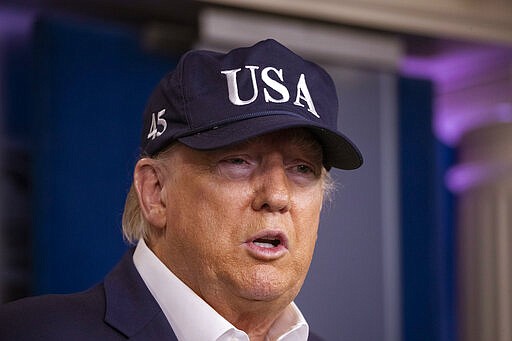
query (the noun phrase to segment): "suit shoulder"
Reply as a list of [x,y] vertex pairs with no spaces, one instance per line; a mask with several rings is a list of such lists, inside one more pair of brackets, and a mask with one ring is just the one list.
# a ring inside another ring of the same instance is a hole
[[76,315],[100,309],[104,310],[105,300],[104,296],[103,285],[101,284],[85,291],[71,294],[54,294],[30,297],[25,298],[4,304],[0,308],[0,317],[13,316],[20,314],[27,316],[31,314],[37,315],[40,318],[44,318],[49,315],[58,314],[68,315],[69,314]]
[[18,339],[23,339],[22,335],[31,335],[32,338],[36,332],[41,337],[55,331],[63,330],[63,328],[78,328],[83,329],[85,325],[89,325],[102,323],[105,312],[105,304],[104,291],[102,285],[98,285],[88,290],[80,293],[59,295],[49,295],[30,297],[11,302],[0,306],[0,340],[6,340],[14,336]]

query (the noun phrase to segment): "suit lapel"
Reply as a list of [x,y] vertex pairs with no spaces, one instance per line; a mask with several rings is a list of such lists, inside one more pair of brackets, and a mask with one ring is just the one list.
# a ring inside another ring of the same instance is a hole
[[158,304],[149,291],[136,269],[133,263],[133,249],[130,249],[124,256],[120,262],[106,277],[104,282],[106,302],[105,322],[132,340],[177,340],[166,318]]

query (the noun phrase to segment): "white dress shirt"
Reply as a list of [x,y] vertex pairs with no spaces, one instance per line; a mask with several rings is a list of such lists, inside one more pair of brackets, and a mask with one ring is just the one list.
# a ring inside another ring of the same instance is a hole
[[[238,329],[226,320],[171,272],[156,256],[147,246],[143,240],[139,241],[133,256],[135,266],[145,283],[164,313],[179,341],[249,341],[248,335],[243,331]],[[267,341],[306,341],[309,333],[309,327],[298,307],[292,302],[277,319],[271,327],[267,336]]]

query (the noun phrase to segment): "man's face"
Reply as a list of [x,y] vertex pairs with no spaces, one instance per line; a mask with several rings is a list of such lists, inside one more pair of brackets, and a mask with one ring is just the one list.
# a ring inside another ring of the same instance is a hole
[[166,203],[166,229],[163,236],[153,246],[155,253],[173,272],[200,296],[214,306],[219,303],[240,304],[248,301],[269,301],[276,300],[291,301],[299,292],[308,270],[314,249],[323,197],[324,178],[320,145],[305,130],[297,129],[269,134],[236,146],[212,151],[198,151],[179,144],[165,161],[166,174],[162,192]]

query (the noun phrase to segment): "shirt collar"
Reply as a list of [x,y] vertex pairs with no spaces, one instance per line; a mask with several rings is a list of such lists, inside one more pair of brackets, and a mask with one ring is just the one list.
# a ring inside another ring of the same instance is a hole
[[[161,308],[175,333],[178,340],[221,340],[228,335],[240,335],[242,340],[246,334],[235,327],[218,313],[171,272],[156,256],[149,248],[144,241],[140,239],[133,256],[135,266],[149,290]],[[283,312],[271,327],[267,340],[307,340],[309,328],[303,316],[297,306],[292,302]]]

